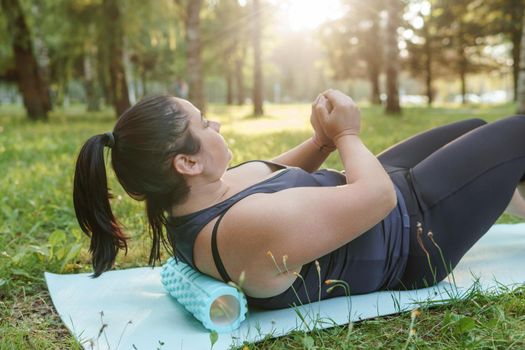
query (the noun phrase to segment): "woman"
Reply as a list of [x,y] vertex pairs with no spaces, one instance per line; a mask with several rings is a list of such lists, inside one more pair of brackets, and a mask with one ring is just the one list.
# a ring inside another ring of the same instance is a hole
[[[94,275],[98,276],[113,266],[118,249],[127,249],[126,238],[111,210],[103,156],[105,146],[111,147],[112,166],[120,183],[132,198],[146,201],[146,211],[153,238],[150,264],[160,259],[160,242],[176,256],[203,273],[225,281],[241,282],[250,305],[271,309],[341,295],[345,291],[339,288],[328,294],[321,281],[339,279],[349,282],[351,295],[386,289],[411,289],[434,284],[445,278],[465,253],[491,226],[507,207],[510,212],[525,217],[524,185],[525,169],[525,116],[515,116],[489,124],[477,119],[462,121],[424,132],[394,146],[375,157],[360,140],[360,112],[352,99],[338,91],[328,90],[317,98],[312,107],[311,122],[315,131],[311,139],[270,161],[250,161],[228,168],[232,155],[220,133],[220,123],[206,120],[189,101],[167,96],[148,97],[127,110],[118,120],[113,131],[91,137],[80,151],[76,166],[73,195],[76,214],[82,230],[91,236]],[[337,148],[346,171],[317,170],[329,153]]]

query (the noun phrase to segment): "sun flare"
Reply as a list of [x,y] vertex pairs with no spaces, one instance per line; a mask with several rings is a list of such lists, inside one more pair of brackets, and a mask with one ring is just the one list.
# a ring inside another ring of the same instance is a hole
[[312,30],[316,28],[325,21],[339,18],[343,12],[342,10],[342,6],[339,0],[326,0],[322,1],[316,0],[288,0],[279,2],[283,15],[283,19],[292,31]]

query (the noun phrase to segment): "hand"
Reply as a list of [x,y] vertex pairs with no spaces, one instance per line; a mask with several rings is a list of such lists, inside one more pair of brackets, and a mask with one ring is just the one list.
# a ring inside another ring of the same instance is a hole
[[320,145],[320,146],[324,146],[328,149],[335,149],[335,145],[332,141],[331,138],[326,135],[322,126],[319,119],[320,118],[318,110],[318,106],[323,106],[329,112],[333,111],[331,105],[323,94],[319,94],[315,100],[312,104],[311,114],[310,119],[311,124],[314,130],[314,134],[313,137],[316,143]]
[[329,105],[330,103],[333,107],[332,111],[328,111],[326,107],[321,104],[316,104],[316,109],[318,113],[320,123],[324,131],[325,135],[331,139],[335,143],[340,136],[347,135],[358,135],[360,131],[360,110],[352,99],[348,96],[337,90],[329,89],[322,94],[327,98]]

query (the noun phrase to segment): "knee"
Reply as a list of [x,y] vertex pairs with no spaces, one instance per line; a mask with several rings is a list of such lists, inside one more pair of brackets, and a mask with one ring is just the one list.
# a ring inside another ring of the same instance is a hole
[[523,137],[523,133],[525,129],[525,115],[516,115],[512,116],[506,117],[495,122],[496,123],[500,123],[504,125],[508,128],[515,131],[520,133]]
[[525,115],[512,115],[514,116],[509,116],[503,119],[504,120],[510,120],[511,122],[520,123],[525,123]]
[[480,141],[485,138],[487,142],[491,140],[492,144],[497,148],[502,156],[506,151],[507,157],[511,154],[515,156],[523,156],[525,151],[525,115],[516,115],[503,118],[490,123],[486,126],[482,128]]
[[488,123],[484,120],[480,118],[470,118],[472,119],[468,119],[467,122],[474,127],[478,127],[486,124]]

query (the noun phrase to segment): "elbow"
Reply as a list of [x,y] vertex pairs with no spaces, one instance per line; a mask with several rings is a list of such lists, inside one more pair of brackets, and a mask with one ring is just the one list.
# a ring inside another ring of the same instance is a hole
[[367,202],[370,203],[370,208],[380,220],[384,219],[389,214],[396,208],[398,201],[397,194],[393,183],[388,176],[384,181],[372,181],[365,183],[363,189],[366,193]]
[[389,206],[390,204],[390,211],[391,211],[396,208],[398,203],[397,194],[392,184],[392,189],[389,194],[388,201],[387,199]]
[[387,180],[381,188],[379,192],[380,199],[379,197],[378,203],[381,203],[383,208],[385,212],[385,216],[389,214],[393,210],[397,207],[397,195],[395,190],[394,185],[390,179]]
[[395,190],[394,185],[390,179],[386,190],[385,191],[385,204],[388,208],[388,212],[392,211],[397,205],[397,194]]

